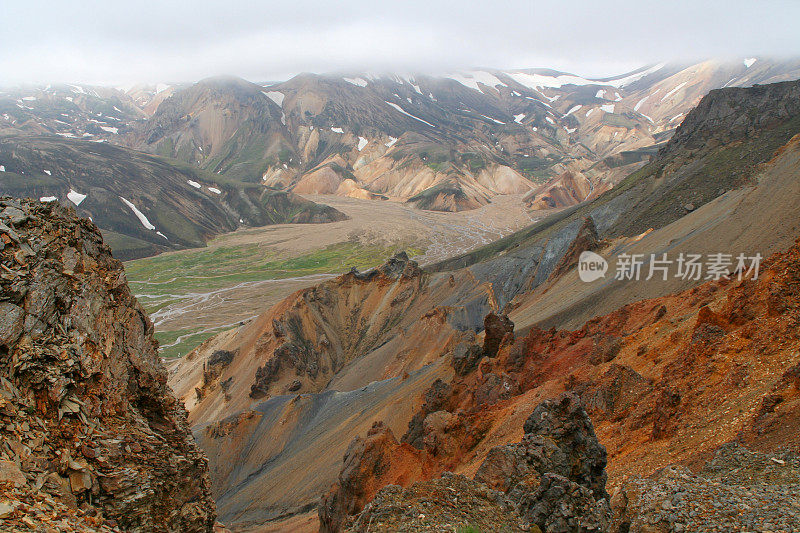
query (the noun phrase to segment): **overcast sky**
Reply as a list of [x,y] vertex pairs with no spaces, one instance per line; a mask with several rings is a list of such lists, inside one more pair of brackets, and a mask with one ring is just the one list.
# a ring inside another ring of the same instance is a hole
[[255,81],[281,80],[302,71],[318,72],[372,70],[435,72],[479,66],[502,68],[550,67],[586,76],[603,76],[621,73],[652,62],[713,57],[800,56],[800,1],[642,1],[591,0],[587,1],[460,0],[447,2],[432,0],[363,1],[359,0],[284,0],[280,1],[208,0],[101,0],[0,0],[0,18],[3,22],[0,50],[0,84],[66,82],[109,84],[192,81],[212,75],[233,74]]

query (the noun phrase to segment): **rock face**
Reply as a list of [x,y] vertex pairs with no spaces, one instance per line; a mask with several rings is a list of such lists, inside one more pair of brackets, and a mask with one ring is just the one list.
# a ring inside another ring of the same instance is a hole
[[385,485],[402,483],[418,472],[420,464],[416,450],[407,445],[400,446],[390,429],[378,421],[370,430],[364,439],[357,437],[350,445],[344,457],[343,466],[338,478],[338,483],[321,499],[318,511],[320,519],[320,533],[332,533],[340,531],[344,521],[348,516],[358,513],[379,488]]
[[531,524],[535,524],[544,531],[603,531],[607,529],[609,516],[606,490],[606,450],[598,441],[591,422],[578,397],[567,392],[558,398],[541,403],[524,423],[525,435],[520,443],[493,448],[476,473],[475,480],[507,494],[519,507],[520,514]]
[[[187,427],[185,412],[166,385],[166,373],[158,358],[152,324],[128,288],[121,263],[113,259],[96,226],[59,205],[2,198],[0,204],[0,416],[4,429],[0,449],[4,475],[0,486],[17,485],[13,492],[4,493],[12,510],[3,518],[10,523],[42,528],[66,512],[58,529],[83,531],[117,526],[127,531],[191,532],[211,530],[215,517],[205,457],[196,446]],[[70,512],[90,518],[81,522],[67,516]],[[48,508],[58,511],[41,513]]]
[[[417,483],[405,490],[392,485],[379,491],[372,502],[364,508],[365,487],[382,487],[380,474],[396,461],[394,452],[386,447],[394,444],[385,442],[380,454],[367,452],[362,440],[357,438],[350,447],[356,453],[347,453],[339,482],[320,505],[321,532],[335,532],[350,520],[347,515],[363,510],[350,524],[346,531],[408,531],[452,529],[481,523],[481,530],[566,532],[608,531],[611,516],[605,485],[606,451],[599,443],[588,415],[576,395],[566,393],[557,398],[541,403],[525,422],[523,442],[497,447],[491,450],[472,480],[447,473],[437,480]],[[384,457],[378,469],[376,457]],[[444,493],[448,497],[433,497],[437,493]]]
[[[400,252],[379,267],[360,274],[355,268],[337,280],[306,290],[291,308],[263,339],[263,347],[258,355],[263,356],[270,344],[275,345],[273,356],[257,369],[249,394],[250,398],[259,399],[269,396],[287,382],[293,387],[297,377],[302,383],[293,390],[318,390],[326,386],[333,375],[350,361],[386,341],[392,324],[399,321],[421,292],[427,280],[415,261],[410,260],[405,252]],[[379,306],[386,309],[385,316],[380,319],[373,318],[369,328],[365,315],[372,300],[377,298],[381,288],[388,285],[394,286],[396,295],[388,305],[381,299]],[[353,297],[354,292],[346,291],[344,300],[339,298],[341,285],[363,287],[364,296],[360,299]],[[343,326],[336,328],[330,327],[337,322]],[[285,330],[285,334],[274,335]]]
[[602,247],[603,241],[599,238],[597,230],[592,217],[586,217],[577,235],[558,263],[552,271],[551,278],[555,278],[564,274],[573,268],[578,264],[581,253],[585,251],[595,251]]
[[509,341],[513,342],[514,336],[513,337],[514,323],[505,315],[500,315],[493,313],[488,313],[484,320],[484,329],[485,333],[484,342],[484,355],[491,357],[495,357],[501,345],[504,341]]
[[592,424],[578,397],[570,393],[566,393],[555,399],[545,401],[537,407],[524,424],[525,435],[522,442],[493,448],[475,475],[475,479],[504,492],[513,492],[522,486],[531,484],[531,475],[537,478],[546,473],[557,473],[575,483],[589,488],[597,499],[606,498],[605,485],[606,450],[599,444]]

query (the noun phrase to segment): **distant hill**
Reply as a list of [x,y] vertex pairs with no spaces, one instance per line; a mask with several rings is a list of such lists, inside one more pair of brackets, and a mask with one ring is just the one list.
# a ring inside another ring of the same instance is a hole
[[54,201],[75,207],[79,214],[91,218],[102,230],[118,258],[127,259],[151,255],[165,250],[203,246],[211,237],[240,227],[282,223],[315,223],[342,220],[346,216],[331,207],[316,204],[290,193],[271,191],[261,186],[221,179],[181,162],[153,156],[114,145],[47,136],[11,136],[0,136],[0,194]]

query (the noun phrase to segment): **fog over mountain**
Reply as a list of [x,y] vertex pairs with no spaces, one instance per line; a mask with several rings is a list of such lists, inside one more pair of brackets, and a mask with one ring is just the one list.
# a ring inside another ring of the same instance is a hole
[[233,74],[258,82],[282,80],[300,72],[379,69],[437,73],[448,69],[487,66],[498,68],[549,67],[587,76],[611,76],[652,62],[747,55],[786,56],[800,52],[800,37],[795,23],[800,17],[800,3],[783,1],[749,2],[695,2],[573,1],[568,3],[515,0],[454,6],[451,2],[411,0],[402,4],[348,0],[321,4],[306,0],[295,2],[250,2],[234,0],[220,4],[212,1],[68,3],[41,0],[3,5],[3,18],[7,21],[0,58],[0,83],[80,82],[107,85],[139,82],[190,81],[217,74]]

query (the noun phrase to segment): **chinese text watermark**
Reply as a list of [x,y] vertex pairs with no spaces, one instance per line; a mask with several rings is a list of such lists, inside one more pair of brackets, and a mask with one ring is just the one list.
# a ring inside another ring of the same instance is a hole
[[[679,278],[685,280],[711,280],[728,279],[733,276],[740,280],[747,276],[758,279],[762,257],[760,253],[750,256],[745,254],[715,253],[702,254],[682,253],[671,259],[667,253],[653,254],[630,254],[624,253],[617,256],[616,271],[613,279],[638,281],[655,279],[665,281],[670,278]],[[591,251],[585,251],[579,256],[578,271],[580,279],[585,282],[590,282],[604,277],[609,268],[608,263],[605,258]]]

